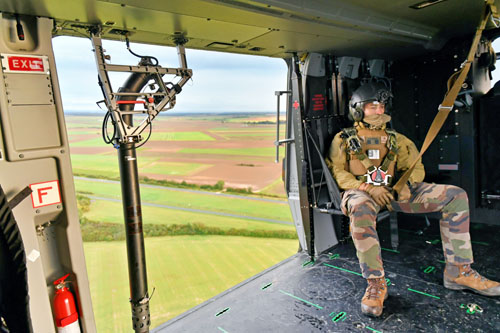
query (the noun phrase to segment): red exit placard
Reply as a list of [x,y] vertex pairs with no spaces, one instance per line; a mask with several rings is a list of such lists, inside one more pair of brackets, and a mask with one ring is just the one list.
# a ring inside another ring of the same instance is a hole
[[2,62],[2,71],[9,73],[35,73],[44,74],[48,72],[48,58],[44,56],[20,55],[12,54],[1,54]]

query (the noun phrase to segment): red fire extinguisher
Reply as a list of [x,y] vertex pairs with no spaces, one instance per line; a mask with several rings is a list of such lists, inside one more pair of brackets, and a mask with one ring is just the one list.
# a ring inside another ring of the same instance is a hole
[[56,280],[54,283],[56,290],[54,301],[54,308],[56,323],[57,328],[59,333],[81,333],[81,332],[78,320],[78,315],[73,294],[69,290],[65,285],[66,281],[64,280],[71,274],[66,274],[66,275]]

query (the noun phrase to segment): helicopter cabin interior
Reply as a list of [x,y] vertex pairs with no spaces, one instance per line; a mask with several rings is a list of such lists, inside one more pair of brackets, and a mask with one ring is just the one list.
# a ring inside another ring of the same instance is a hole
[[[120,93],[130,100],[150,78],[162,86],[161,75],[174,74],[183,80],[194,74],[188,70],[183,47],[284,58],[288,66],[288,91],[275,92],[278,99],[286,100],[286,137],[274,143],[286,151],[283,165],[283,179],[300,244],[298,254],[155,328],[155,332],[320,331],[500,331],[500,301],[471,293],[450,291],[442,286],[443,259],[436,216],[379,215],[379,229],[390,295],[382,318],[363,317],[358,306],[365,286],[349,234],[348,222],[339,210],[340,191],[324,163],[333,135],[352,124],[348,118],[348,102],[354,90],[368,81],[382,82],[394,96],[388,108],[392,128],[412,139],[420,147],[448,87],[448,77],[461,69],[469,51],[474,32],[485,10],[485,1],[407,0],[397,2],[350,0],[304,2],[273,0],[197,0],[182,2],[131,1],[3,1],[0,5],[0,48],[3,75],[0,79],[0,214],[0,265],[2,332],[56,332],[53,314],[54,280],[69,272],[83,332],[96,332],[85,264],[64,117],[51,40],[56,35],[93,37],[101,83],[105,86],[106,71],[119,68],[106,66],[106,57],[98,50],[99,38],[120,39],[125,36],[135,42],[179,47],[179,69],[157,69],[160,79],[141,77]],[[500,271],[494,249],[500,245],[500,175],[498,149],[500,142],[497,111],[500,106],[500,84],[490,84],[497,56],[490,43],[500,35],[497,20],[488,20],[466,80],[442,129],[423,157],[427,182],[454,184],[468,191],[476,267],[490,278],[500,280]],[[135,292],[143,298],[131,297],[133,330],[146,333],[150,325],[147,284]],[[152,118],[181,91],[182,82],[157,92],[165,101],[149,95]],[[103,90],[115,120],[128,122],[125,108],[113,102],[114,91]],[[138,143],[139,138],[124,126],[116,139],[123,145]],[[150,70],[151,63],[127,66],[134,75]],[[41,197],[58,188],[58,199],[45,206]],[[30,64],[31,70],[24,70],[16,58]],[[39,195],[38,201],[26,199],[32,191]],[[128,260],[130,270],[141,262]],[[131,279],[131,288],[144,278]],[[122,180],[134,184],[134,176]],[[31,191],[22,191],[30,184]]]

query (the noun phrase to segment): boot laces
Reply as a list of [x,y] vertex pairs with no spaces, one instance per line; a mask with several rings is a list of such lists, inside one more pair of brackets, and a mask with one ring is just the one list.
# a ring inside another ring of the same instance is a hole
[[483,282],[487,280],[487,279],[480,275],[478,272],[473,269],[472,269],[470,265],[463,265],[464,272],[463,270],[462,274],[467,277],[473,274],[475,279],[480,278],[481,278],[481,282]]
[[368,279],[368,286],[365,293],[366,294],[368,299],[379,298],[380,298],[382,292],[385,288],[384,282],[382,277],[382,279]]

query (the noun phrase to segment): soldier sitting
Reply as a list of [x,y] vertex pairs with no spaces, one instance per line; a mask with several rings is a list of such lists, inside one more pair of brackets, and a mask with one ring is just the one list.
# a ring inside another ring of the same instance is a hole
[[339,186],[343,190],[341,208],[343,213],[350,218],[350,228],[363,276],[369,283],[361,303],[361,309],[364,314],[377,317],[382,314],[384,301],[388,296],[378,235],[376,229],[376,217],[379,211],[389,205],[395,212],[415,213],[441,212],[440,228],[444,254],[446,262],[443,281],[446,288],[457,290],[468,289],[485,296],[500,296],[500,283],[486,279],[469,266],[474,262],[469,231],[469,210],[467,193],[458,186],[424,183],[424,165],[419,161],[396,202],[389,186],[394,183],[393,178],[395,170],[403,172],[407,170],[419,153],[414,143],[403,135],[385,126],[392,118],[385,113],[385,105],[393,95],[381,82],[370,82],[363,85],[354,92],[349,104],[350,116],[354,122],[354,128],[344,129],[333,138],[327,162]]

